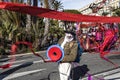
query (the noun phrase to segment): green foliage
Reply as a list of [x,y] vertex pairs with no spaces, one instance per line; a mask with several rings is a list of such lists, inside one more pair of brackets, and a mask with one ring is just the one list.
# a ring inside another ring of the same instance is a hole
[[114,15],[120,16],[120,9],[119,8],[115,10],[114,11]]
[[105,16],[109,14],[108,12],[103,12],[102,15]]
[[[39,47],[38,43],[39,44],[43,41],[45,30],[44,32],[45,28],[45,23],[43,22],[43,18],[36,18],[36,22],[34,26],[32,22],[30,23],[33,25],[30,25],[30,31],[27,32],[26,29],[27,20],[27,16],[23,14],[15,12],[4,10],[0,10],[0,35],[2,35],[2,39],[3,38],[7,40],[12,40],[12,43],[14,43],[14,42],[19,40],[22,41],[29,40],[33,42],[33,46],[33,47],[37,48],[34,45],[35,44],[37,44],[37,47]],[[53,38],[57,37],[60,38],[58,37],[63,36],[63,29],[62,29],[58,27],[59,25],[58,26],[59,22],[57,20],[53,20],[49,19],[50,21],[49,20],[48,32],[46,36],[49,36],[51,34],[55,37]],[[53,9],[57,10],[62,9],[62,5],[60,4],[63,4],[59,1],[54,2],[54,6],[53,4],[49,5],[49,1],[48,0],[44,0],[46,5],[46,8],[50,6],[54,7]],[[8,0],[11,2],[23,3],[25,1],[23,0]],[[42,39],[41,40],[41,41],[38,40]],[[35,0],[30,0],[33,1]],[[32,16],[32,18],[31,21],[33,18]]]
[[77,14],[82,14],[77,10],[72,9],[70,10],[64,10],[64,12],[72,13]]
[[[25,17],[19,13],[12,12],[4,10],[1,10],[1,16],[0,20],[1,24],[0,31],[1,32],[3,37],[6,39],[12,39],[10,40],[15,39],[17,39],[14,37],[17,36],[18,33],[19,35],[19,30],[17,33],[16,30],[20,29],[18,28],[24,26],[25,22],[24,24],[24,18],[21,17]],[[13,33],[15,33],[16,32],[15,36],[14,35]]]

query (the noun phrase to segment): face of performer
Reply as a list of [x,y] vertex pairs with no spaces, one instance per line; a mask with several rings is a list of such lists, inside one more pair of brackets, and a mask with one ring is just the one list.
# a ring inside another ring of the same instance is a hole
[[69,42],[73,40],[74,38],[72,34],[70,33],[65,33],[65,38],[67,42]]

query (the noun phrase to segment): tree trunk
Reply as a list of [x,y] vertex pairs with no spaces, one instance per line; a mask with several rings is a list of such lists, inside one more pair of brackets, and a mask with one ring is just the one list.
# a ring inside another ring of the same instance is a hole
[[[45,23],[44,36],[43,40],[42,41],[41,46],[44,46],[46,42],[48,32],[49,28],[49,19],[48,18],[44,18]],[[48,0],[44,0],[44,8],[48,8],[47,9],[49,8],[49,4]]]
[[[31,28],[31,15],[27,15],[26,24],[26,31],[29,32]],[[27,5],[31,5],[31,0],[27,0],[27,4],[26,2]]]
[[[38,27],[40,26],[36,24],[38,24],[37,21],[37,17],[35,15],[32,19],[33,23],[33,28],[35,32],[35,41],[33,45],[35,49],[38,49],[39,47],[40,42],[39,39],[39,31],[36,29],[40,29]],[[33,2],[33,6],[38,6],[38,0],[34,0]]]
[[[33,2],[33,6],[38,6],[38,0],[34,0]],[[33,24],[36,24],[37,20],[37,17],[34,16],[33,19]]]

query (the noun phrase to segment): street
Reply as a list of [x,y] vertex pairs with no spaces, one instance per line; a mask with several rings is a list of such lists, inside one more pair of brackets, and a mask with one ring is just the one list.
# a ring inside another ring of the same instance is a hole
[[[120,0],[0,0],[0,80],[60,80],[59,69],[63,76],[67,76],[72,79],[77,80],[73,78],[73,75],[80,80],[120,80],[120,22]],[[55,59],[50,61],[55,61],[56,58],[60,60],[64,59],[68,62],[72,62],[72,65],[68,66],[64,65],[58,68],[59,64],[58,62],[47,62],[47,56],[54,58]],[[75,64],[74,60],[77,61],[79,56],[80,47],[85,51],[80,58],[81,58],[80,62]],[[56,44],[60,46],[51,48],[53,49],[48,51],[48,55],[46,54],[46,49],[50,46]],[[33,50],[37,51],[40,50],[45,50],[45,51],[40,51],[37,53],[42,55],[35,55]],[[72,67],[69,77],[69,71],[70,71],[67,67]],[[21,53],[24,52],[28,52],[31,50],[34,53]],[[59,53],[63,53],[62,57]],[[10,57],[13,54],[15,57]],[[14,54],[17,52],[16,56]],[[66,78],[61,78],[64,79]]]
[[[8,69],[0,69],[0,80],[59,80],[58,65],[58,63],[45,63],[40,59],[42,58],[37,57],[32,54],[21,54],[16,56],[16,61],[14,61],[14,64]],[[120,67],[116,69],[115,69],[113,65],[101,59],[98,54],[96,54],[84,53],[82,57],[81,56],[81,60],[80,65],[86,64],[88,67],[90,71],[87,73],[91,74],[91,77],[95,80],[100,80],[96,78],[103,78],[103,76],[105,80],[109,79],[114,80],[120,80],[120,76],[119,78],[120,72]],[[111,55],[107,56],[109,59],[120,65],[119,59],[120,61],[120,55],[116,54],[117,55]],[[9,58],[7,57],[8,58],[4,58],[0,59],[0,64],[3,64],[7,63]],[[41,53],[44,58],[46,58],[46,55],[45,51]],[[86,80],[88,79],[87,75],[81,80]]]

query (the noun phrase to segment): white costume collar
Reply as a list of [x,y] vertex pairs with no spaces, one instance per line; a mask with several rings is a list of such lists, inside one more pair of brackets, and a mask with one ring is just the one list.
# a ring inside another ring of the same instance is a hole
[[[64,50],[64,45],[68,42],[70,42],[74,39],[72,34],[68,33],[66,33],[65,36],[63,43],[62,42],[61,46]],[[68,38],[69,37],[71,38]]]

